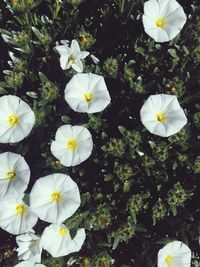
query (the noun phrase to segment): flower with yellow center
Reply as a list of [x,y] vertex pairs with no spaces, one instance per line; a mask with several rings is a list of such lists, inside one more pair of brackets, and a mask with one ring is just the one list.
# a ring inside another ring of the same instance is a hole
[[4,230],[10,233],[15,235],[24,233],[30,231],[35,225],[37,223],[38,217],[34,214],[32,212],[29,208],[24,202],[22,198],[24,197],[24,195],[20,195],[16,197],[13,197],[5,198],[1,200],[0,211],[0,227]]
[[32,211],[42,220],[51,223],[60,223],[66,220],[67,218],[71,217],[80,205],[80,195],[78,187],[76,183],[68,176],[64,174],[60,173],[56,173],[38,179],[33,186],[30,195],[30,206]]
[[155,22],[157,27],[164,28],[164,27],[166,24],[166,20],[163,18],[158,18]]
[[11,128],[12,127],[13,127],[19,124],[19,117],[15,114],[11,114],[7,119],[7,121]]
[[75,149],[78,145],[77,141],[74,139],[69,139],[67,142],[67,148],[73,151],[74,149],[75,151]]
[[15,196],[17,196],[20,194],[24,193],[24,192],[28,186],[28,185],[30,178],[30,170],[28,165],[23,157],[19,154],[14,153],[10,152],[6,152],[4,153],[0,153],[0,185],[1,183],[0,190],[0,200],[6,197],[7,198]]
[[51,197],[52,201],[57,203],[60,202],[60,201],[62,197],[61,193],[59,192],[53,192],[51,195]]
[[190,248],[183,243],[179,241],[173,241],[164,246],[163,248],[159,250],[158,255],[158,261],[157,259],[158,265],[156,266],[161,267],[190,267],[191,265],[191,252]]
[[16,173],[15,170],[8,170],[6,174],[6,180],[7,178],[10,182],[11,181],[16,177]]
[[42,241],[43,248],[49,252],[53,257],[58,257],[65,256],[71,253],[76,252],[80,250],[83,244],[86,237],[85,230],[82,228],[77,230],[77,232],[74,238],[72,239],[70,235],[69,230],[64,224],[51,224],[50,226],[46,227],[41,237]]
[[84,97],[85,101],[89,102],[93,100],[94,98],[94,94],[89,92],[88,92],[84,94]]
[[16,96],[12,95],[5,95],[0,97],[0,121],[1,125],[0,130],[0,143],[15,143],[20,141],[24,139],[31,131],[35,123],[35,116],[29,105],[23,101],[23,100]]
[[69,234],[69,230],[65,228],[61,227],[60,227],[58,232],[59,236],[63,237],[65,235]]
[[72,77],[72,78],[66,86],[65,91],[65,100],[73,110],[77,112],[92,113],[101,112],[110,104],[111,100],[105,81],[103,76],[91,73],[78,73]]
[[173,257],[169,255],[168,255],[165,260],[165,261],[168,265],[172,265],[171,264],[173,260]]
[[187,119],[183,110],[180,105],[176,96],[172,95],[162,94],[152,95],[145,101],[140,111],[140,117],[143,124],[147,130],[156,135],[163,137],[167,137],[177,133],[182,129],[187,122]]
[[72,68],[76,71],[78,72],[82,72],[83,70],[83,65],[82,60],[86,58],[89,54],[89,52],[85,51],[81,51],[78,43],[76,40],[72,40],[70,47],[68,43],[69,42],[63,41],[60,42],[64,45],[57,45],[55,48],[60,55],[60,65],[63,70],[66,70]]
[[144,29],[147,34],[157,42],[167,42],[171,40],[177,36],[183,27],[186,22],[187,17],[181,5],[175,0],[149,0],[144,2],[144,14],[142,18],[143,22]]
[[68,167],[73,166],[75,166],[86,160],[91,154],[93,146],[92,137],[90,133],[87,128],[80,126],[64,125],[57,129],[55,139],[56,140],[52,142],[51,147],[51,151],[54,156],[59,160],[61,164]]
[[23,216],[25,214],[26,210],[26,208],[24,204],[17,204],[15,210],[17,215],[19,216]]

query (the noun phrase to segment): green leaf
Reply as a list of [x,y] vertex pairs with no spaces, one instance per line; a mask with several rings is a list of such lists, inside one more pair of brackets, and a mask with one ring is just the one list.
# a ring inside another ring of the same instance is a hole
[[47,83],[45,82],[49,81],[48,77],[41,72],[39,72],[39,77],[42,83]]
[[13,37],[13,34],[7,30],[0,28],[0,33],[4,34],[10,37]]
[[37,37],[39,40],[41,36],[42,35],[38,29],[34,27],[32,27],[32,29],[34,33]]
[[68,116],[64,115],[61,117],[61,120],[65,123],[69,123],[71,120],[72,119]]
[[178,57],[175,49],[168,49],[168,52],[173,58],[178,59],[180,58]]
[[122,126],[118,126],[119,131],[123,136],[125,134],[127,130],[126,129],[126,128]]
[[6,90],[2,87],[0,87],[0,95],[4,95],[8,93],[7,90]]
[[117,247],[120,241],[119,237],[115,237],[112,249],[115,250]]
[[113,179],[113,175],[111,174],[106,174],[108,175],[104,175],[104,181],[109,181]]
[[33,91],[29,91],[25,93],[30,97],[34,99],[37,99],[38,97],[37,93]]

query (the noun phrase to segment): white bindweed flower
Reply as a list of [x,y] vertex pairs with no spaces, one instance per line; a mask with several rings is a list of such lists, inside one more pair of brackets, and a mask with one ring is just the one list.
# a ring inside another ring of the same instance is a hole
[[6,95],[1,97],[0,98],[0,143],[13,143],[18,142],[25,138],[31,131],[35,123],[35,117],[34,113],[31,109],[30,106],[21,99],[19,97],[12,95]]
[[65,256],[69,254],[74,252],[78,252],[81,248],[84,242],[86,236],[85,231],[83,228],[77,230],[77,233],[73,239],[71,238],[69,230],[66,226],[62,224],[61,225],[55,224],[53,224],[47,227],[46,227],[42,235],[42,242],[43,248],[49,252],[53,257],[58,257]]
[[73,77],[66,86],[65,91],[65,99],[72,109],[77,112],[81,112],[94,113],[102,111],[106,108],[111,101],[111,99],[106,85],[103,76],[98,75],[90,73],[80,73],[82,74],[77,74],[73,76]]
[[47,267],[45,265],[41,264],[35,264],[34,262],[30,261],[23,261],[18,264],[13,267]]
[[187,122],[187,119],[183,110],[180,106],[176,96],[172,95],[162,94],[152,95],[146,100],[141,109],[140,113],[140,117],[143,124],[150,132],[156,135],[163,137],[167,137],[177,133],[182,129]]
[[23,202],[22,197],[24,196],[19,196],[21,197],[5,199],[1,200],[0,209],[0,227],[4,230],[10,233],[15,235],[24,233],[31,230],[35,225],[37,223],[38,217],[30,211],[29,207]]
[[23,193],[27,189],[30,178],[30,170],[28,165],[25,160],[21,155],[10,152],[0,153],[0,199],[16,196]]
[[67,175],[59,173],[49,175],[41,178],[36,181],[34,185],[30,194],[30,206],[32,211],[42,220],[52,223],[60,223],[68,218],[73,215],[80,205],[80,195],[78,187],[76,183]]
[[18,246],[17,250],[18,254],[18,259],[21,260],[27,260],[31,261],[35,263],[39,263],[41,262],[41,258],[42,248],[41,238],[35,235],[34,233],[30,232],[31,233],[27,233],[17,236],[16,238],[16,242]]
[[158,257],[158,267],[190,267],[191,265],[191,252],[190,248],[183,243],[179,241],[173,241],[164,246],[163,248],[159,250]]
[[186,22],[187,18],[181,5],[175,0],[150,0],[145,2],[144,7],[143,23],[145,32],[157,42],[166,42],[171,40],[178,35],[181,30]]
[[80,126],[64,125],[59,128],[58,129],[55,136],[55,141],[52,142],[51,147],[51,151],[54,156],[58,159],[60,160],[61,164],[68,167],[77,165],[88,159],[92,152],[93,146],[92,136],[91,135],[87,128]]
[[81,51],[78,43],[76,40],[72,40],[70,48],[67,41],[62,41],[63,45],[59,45],[54,48],[58,51],[58,52],[60,55],[60,65],[63,70],[66,70],[72,67],[75,71],[80,72],[84,71],[83,70],[83,65],[81,61],[82,59],[86,58],[89,54],[89,52],[85,51]]

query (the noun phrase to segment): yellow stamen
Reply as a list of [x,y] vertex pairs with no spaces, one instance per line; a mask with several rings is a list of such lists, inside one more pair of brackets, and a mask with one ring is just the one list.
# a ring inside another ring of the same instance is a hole
[[155,21],[157,27],[161,28],[165,28],[164,27],[166,24],[166,22],[164,18],[161,17],[159,18]]
[[94,99],[94,95],[91,93],[89,92],[84,94],[84,99],[88,102],[92,101]]
[[67,147],[71,150],[73,151],[78,145],[77,141],[75,139],[71,139],[67,141]]
[[26,208],[24,204],[17,204],[15,210],[17,215],[19,216],[23,216],[26,212]]
[[15,170],[8,170],[6,174],[6,180],[7,178],[10,182],[11,181],[16,177],[16,173]]
[[60,227],[58,232],[61,237],[65,235],[69,234],[69,230],[64,228]]
[[14,6],[18,4],[18,0],[11,0],[12,5]]
[[62,197],[61,193],[59,192],[53,192],[51,195],[52,202],[53,201],[58,203],[59,201],[60,203],[60,201]]
[[10,126],[10,127],[14,127],[14,126],[19,124],[19,117],[15,114],[11,114],[7,119],[7,121]]
[[74,64],[73,63],[75,62],[76,58],[73,54],[71,54],[68,59],[68,63]]
[[172,265],[171,264],[173,260],[173,257],[169,255],[168,255],[165,260],[165,261],[168,265]]
[[166,114],[162,112],[158,113],[156,116],[156,120],[162,123],[166,122],[167,118]]
[[176,87],[174,85],[171,89],[171,92],[174,93],[176,92]]
[[88,35],[85,34],[80,36],[80,40],[82,43],[86,43],[88,39]]

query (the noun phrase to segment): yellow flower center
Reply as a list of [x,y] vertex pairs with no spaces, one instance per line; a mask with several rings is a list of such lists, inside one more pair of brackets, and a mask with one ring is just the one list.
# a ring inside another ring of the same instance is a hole
[[60,235],[61,237],[65,235],[69,234],[69,230],[64,228],[60,227],[58,233],[59,233],[59,237]]
[[84,99],[88,102],[89,102],[94,99],[94,95],[91,93],[89,92],[84,94]]
[[10,127],[14,127],[14,126],[19,124],[19,117],[15,114],[11,114],[7,119],[7,121],[10,126]]
[[19,216],[23,216],[25,214],[26,210],[26,208],[24,204],[17,204],[15,210],[16,214]]
[[88,39],[88,35],[85,34],[80,36],[80,40],[82,43],[86,43]]
[[158,113],[156,116],[156,120],[162,123],[166,122],[167,118],[166,114],[162,112]]
[[8,170],[6,174],[6,180],[7,178],[10,182],[11,181],[16,177],[16,173],[15,170]]
[[58,203],[59,201],[60,203],[60,201],[62,197],[61,193],[59,192],[53,192],[51,195],[52,202],[53,201]]
[[71,139],[67,141],[67,147],[71,150],[73,151],[78,145],[77,141],[75,139]]
[[73,54],[71,54],[68,59],[68,63],[74,64],[73,63],[75,62],[76,58]]
[[11,0],[12,5],[14,6],[18,4],[18,0]]
[[165,261],[168,265],[172,265],[171,264],[173,260],[173,257],[169,255],[168,255],[165,260]]
[[155,21],[157,27],[161,28],[165,28],[164,27],[166,24],[166,22],[164,18],[161,17],[159,18]]

